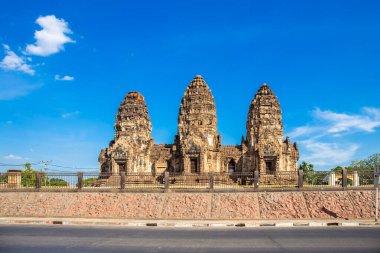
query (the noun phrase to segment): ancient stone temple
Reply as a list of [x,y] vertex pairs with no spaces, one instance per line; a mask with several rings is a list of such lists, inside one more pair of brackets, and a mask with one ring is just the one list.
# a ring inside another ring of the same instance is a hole
[[245,144],[247,148],[247,152],[245,153],[246,163],[243,169],[253,170],[252,169],[258,170],[262,174],[271,174],[277,171],[294,171],[297,167],[297,162],[299,157],[297,144],[291,144],[288,136],[284,142],[283,137],[283,130],[282,115],[279,102],[277,98],[267,84],[264,83],[260,88],[256,94],[250,105],[246,126],[247,132],[247,136]]
[[129,92],[118,109],[118,113],[116,116],[116,121],[114,125],[115,131],[114,140],[111,142],[109,147],[101,151],[99,158],[100,166],[102,172],[107,172],[118,173],[122,171],[129,173],[152,173],[152,165],[150,157],[153,144],[153,140],[151,137],[152,126],[144,98],[139,92]]
[[191,82],[187,88],[183,96],[179,111],[178,122],[178,134],[175,138],[175,144],[178,149],[177,155],[180,161],[179,171],[184,171],[185,173],[216,172],[220,172],[220,137],[217,130],[216,108],[214,99],[208,86],[201,76],[197,75]]
[[283,132],[282,115],[278,99],[267,84],[263,84],[258,91],[250,104],[246,126],[247,130],[246,136],[239,145],[221,146],[221,137],[218,133],[217,126],[216,107],[214,98],[209,87],[201,76],[197,75],[190,83],[185,91],[180,105],[178,119],[178,131],[173,144],[154,144],[151,135],[152,127],[144,98],[140,93],[134,92],[128,93],[121,105],[116,116],[115,131],[115,139],[111,142],[109,147],[101,151],[99,157],[100,168],[102,172],[117,174],[122,171],[129,173],[150,173],[154,175],[161,174],[166,171],[173,173],[191,174],[214,173],[230,173],[259,171],[260,175],[297,170],[297,162],[299,157],[297,143],[291,144],[289,138],[283,138]]

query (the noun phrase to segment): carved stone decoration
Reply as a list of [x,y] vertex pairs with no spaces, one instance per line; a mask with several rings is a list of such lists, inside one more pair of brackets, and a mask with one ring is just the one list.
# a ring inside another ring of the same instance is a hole
[[181,170],[186,173],[201,173],[213,171],[217,171],[220,166],[220,155],[211,155],[211,153],[219,154],[220,150],[220,137],[217,131],[217,127],[216,108],[214,98],[207,84],[201,76],[197,75],[189,84],[183,96],[179,110],[178,123],[178,138],[176,138],[178,142],[179,155],[182,162]]
[[246,154],[252,162],[249,167],[248,165],[245,169],[249,171],[258,170],[262,173],[272,173],[284,171],[297,171],[297,162],[299,157],[297,144],[291,145],[288,136],[284,142],[283,139],[283,133],[282,114],[277,97],[265,82],[260,88],[256,94],[250,105],[246,126],[247,130],[247,138],[248,150]]
[[262,174],[274,174],[285,171],[296,171],[299,156],[297,143],[292,144],[287,136],[284,141],[281,109],[277,98],[268,85],[263,84],[258,91],[250,105],[246,125],[246,139],[243,135],[240,145],[221,146],[221,137],[218,133],[217,126],[216,107],[214,98],[209,87],[201,76],[197,75],[190,83],[185,91],[180,105],[178,117],[178,132],[174,139],[174,144],[154,144],[151,136],[152,126],[144,98],[139,92],[129,92],[120,106],[116,116],[114,140],[111,141],[108,148],[101,150],[99,157],[100,172],[118,173],[122,171],[129,173],[151,173],[155,175],[161,175],[165,170],[174,173],[219,173],[252,172],[257,170]]
[[[150,159],[150,155],[153,144],[153,140],[151,137],[152,126],[144,98],[139,92],[129,92],[118,109],[118,113],[116,116],[114,140],[106,150],[101,152],[99,158],[99,162],[103,163],[108,160],[112,166],[110,172],[115,173],[122,171],[129,173],[151,173],[152,169],[152,165]],[[106,156],[109,159],[105,159]]]

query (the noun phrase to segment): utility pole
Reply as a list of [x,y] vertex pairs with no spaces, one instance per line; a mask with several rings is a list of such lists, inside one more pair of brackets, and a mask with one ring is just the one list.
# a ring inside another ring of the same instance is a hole
[[45,177],[44,175],[45,182],[44,186],[47,186],[47,182],[48,178],[47,174],[48,166],[52,161],[51,160],[49,161],[42,161],[40,162],[44,164]]

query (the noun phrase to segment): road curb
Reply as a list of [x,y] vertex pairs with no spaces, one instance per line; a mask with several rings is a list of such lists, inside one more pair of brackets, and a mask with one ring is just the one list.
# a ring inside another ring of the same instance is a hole
[[136,220],[114,219],[96,219],[74,218],[18,218],[2,217],[0,220],[0,225],[20,224],[27,225],[70,225],[93,226],[110,226],[143,227],[192,228],[241,228],[245,227],[249,228],[260,227],[326,227],[360,227],[369,226],[380,227],[380,223],[372,221],[359,221],[355,220],[351,221],[337,221],[333,220],[315,221],[288,221],[284,220],[278,221],[231,221],[189,220]]

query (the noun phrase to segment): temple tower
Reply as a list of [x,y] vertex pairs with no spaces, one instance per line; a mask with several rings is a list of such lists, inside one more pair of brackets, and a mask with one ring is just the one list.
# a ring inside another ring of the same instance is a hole
[[[216,105],[211,91],[202,76],[197,75],[190,83],[186,89],[181,101],[178,117],[178,131],[173,144],[154,144],[151,136],[152,126],[146,102],[141,94],[137,92],[130,92],[126,95],[119,108],[116,116],[114,140],[111,141],[108,148],[101,150],[99,157],[100,172],[118,174],[119,172],[134,173],[152,173],[152,175],[159,175],[166,171],[189,174],[211,173],[234,173],[258,171],[262,174],[268,174],[259,179],[272,181],[279,180],[278,173],[297,170],[297,162],[299,158],[298,147],[296,143],[292,144],[287,136],[284,141],[283,131],[282,114],[278,100],[276,96],[267,84],[263,84],[255,95],[250,105],[246,125],[246,137],[243,136],[240,145],[221,146],[221,137],[218,133],[217,126]],[[116,175],[112,175],[116,182],[120,182]]]
[[248,158],[246,163],[245,170],[249,171],[258,170],[262,174],[271,174],[282,171],[296,171],[297,167],[298,153],[297,143],[291,145],[288,136],[284,142],[283,139],[283,131],[282,114],[278,100],[273,92],[265,82],[260,88],[256,94],[250,105],[246,126],[247,130],[247,137],[246,141]]
[[185,92],[182,99],[179,111],[178,122],[178,134],[175,141],[178,148],[180,159],[180,171],[187,173],[195,173],[220,172],[220,137],[217,131],[217,127],[216,108],[214,98],[207,84],[201,76],[197,75],[190,83]]
[[153,140],[151,136],[152,126],[148,112],[147,106],[143,96],[137,92],[129,92],[125,97],[118,109],[118,113],[116,116],[116,121],[114,125],[115,130],[114,139],[111,143],[109,148],[100,152],[99,161],[105,163],[109,158],[112,168],[112,173],[117,173],[124,171],[127,173],[150,173],[152,169],[152,165],[150,161],[150,155],[153,144]]

